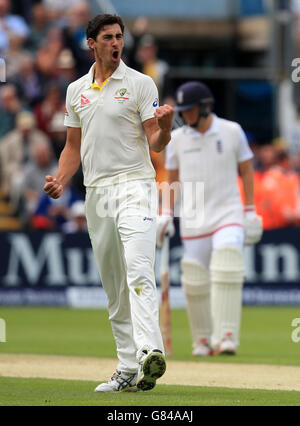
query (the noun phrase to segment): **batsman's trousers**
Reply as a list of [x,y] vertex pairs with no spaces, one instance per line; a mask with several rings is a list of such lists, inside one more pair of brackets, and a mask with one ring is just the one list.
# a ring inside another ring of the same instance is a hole
[[108,311],[114,337],[116,343],[119,362],[118,370],[131,373],[137,371],[138,366],[135,352],[145,345],[159,349],[164,353],[162,337],[159,326],[159,306],[154,273],[156,235],[157,191],[155,180],[137,180],[105,187],[87,188],[86,201],[86,211],[88,227],[94,254],[103,286],[108,298]]

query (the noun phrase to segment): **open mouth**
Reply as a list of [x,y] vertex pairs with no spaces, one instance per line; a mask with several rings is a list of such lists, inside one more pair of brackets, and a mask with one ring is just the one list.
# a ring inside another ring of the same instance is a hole
[[118,51],[114,51],[112,55],[114,59],[118,59],[119,55],[119,52]]

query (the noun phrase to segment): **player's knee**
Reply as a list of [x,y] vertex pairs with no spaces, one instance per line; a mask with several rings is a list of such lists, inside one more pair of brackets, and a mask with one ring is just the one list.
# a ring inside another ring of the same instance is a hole
[[243,253],[239,248],[232,246],[227,245],[219,248],[214,251],[211,257],[210,267],[211,277],[211,281],[216,284],[220,283],[221,284],[242,284],[244,279],[244,266]]
[[146,257],[138,256],[127,261],[127,279],[129,287],[133,287],[136,288],[140,286],[144,286],[150,283],[154,282],[153,265],[152,261]]
[[185,294],[193,296],[194,295],[207,295],[210,291],[210,280],[209,273],[206,267],[202,264],[191,260],[187,260],[183,259],[181,263],[182,275],[181,280],[182,284],[182,288]]

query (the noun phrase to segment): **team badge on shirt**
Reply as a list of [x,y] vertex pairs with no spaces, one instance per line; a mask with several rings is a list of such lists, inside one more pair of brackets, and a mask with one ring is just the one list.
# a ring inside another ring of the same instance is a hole
[[114,95],[114,99],[116,99],[119,103],[123,103],[127,100],[129,100],[130,93],[128,92],[126,88],[122,88],[118,90],[117,90]]
[[153,103],[153,107],[156,108],[158,105],[158,99],[156,98]]

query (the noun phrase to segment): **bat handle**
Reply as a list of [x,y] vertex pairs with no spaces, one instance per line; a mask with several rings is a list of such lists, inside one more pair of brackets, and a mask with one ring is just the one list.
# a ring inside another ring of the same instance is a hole
[[169,236],[165,235],[161,251],[161,273],[168,272],[169,270]]

